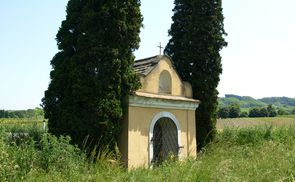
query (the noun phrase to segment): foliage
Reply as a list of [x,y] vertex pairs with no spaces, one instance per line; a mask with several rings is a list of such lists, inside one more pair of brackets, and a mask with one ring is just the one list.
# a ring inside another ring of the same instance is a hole
[[125,106],[126,98],[131,92],[139,87],[138,79],[132,68],[134,60],[134,56],[132,52],[139,47],[139,35],[142,19],[139,7],[140,3],[139,0],[110,0],[106,1],[94,0],[69,0],[67,7],[67,15],[58,32],[56,38],[59,51],[51,60],[51,64],[53,69],[50,74],[51,81],[42,101],[50,132],[56,135],[70,135],[75,143],[81,146],[86,135],[93,146],[97,144],[114,146],[120,130],[120,124],[122,120]]
[[219,109],[218,110],[218,117],[221,118],[236,118],[240,116],[240,111],[241,113],[240,106],[237,104],[231,104],[231,105],[227,107],[223,107]]
[[218,112],[218,117],[221,118],[228,118],[229,116],[229,107],[223,107],[219,109]]
[[44,113],[42,108],[36,107],[35,109],[19,110],[0,110],[0,118],[42,118],[44,117]]
[[267,108],[267,112],[269,117],[273,117],[277,116],[277,112],[273,106],[271,105],[273,104],[269,104]]
[[280,115],[285,115],[290,114],[288,112],[281,108],[279,108],[277,114]]
[[261,108],[259,111],[259,116],[257,117],[268,117],[268,110],[265,108]]
[[[266,107],[260,107],[262,108],[254,107],[249,109],[249,114],[245,111],[241,112],[241,111],[240,107],[238,103],[233,103],[235,104],[231,104],[228,106],[224,106],[218,110],[218,117],[221,118],[229,118],[248,117],[252,117],[250,118],[259,117],[273,117],[277,116],[277,112],[275,108],[270,104]],[[285,114],[287,113],[282,113]]]
[[255,108],[250,108],[249,113],[249,117],[275,117],[277,114],[276,110],[270,105],[266,108],[259,108],[253,107]]
[[249,116],[248,112],[244,111],[241,112],[239,117],[244,118]]
[[260,116],[259,109],[260,108],[253,107],[255,108],[251,108],[249,112],[249,117],[259,117]]
[[224,40],[223,36],[226,34],[223,27],[223,20],[221,0],[206,1],[206,0],[189,1],[185,0],[175,0],[174,2],[175,6],[173,10],[174,14],[172,18],[173,22],[169,31],[170,39],[166,47],[164,52],[172,58],[173,63],[182,79],[191,83],[193,91],[193,98],[201,100],[202,102],[196,112],[197,120],[196,124],[199,149],[214,138],[216,132],[215,128],[217,113],[217,98],[218,92],[216,88],[219,82],[219,76],[222,72],[221,59],[219,52],[227,44]]
[[229,111],[229,116],[227,117],[232,118],[236,118],[240,116],[240,106],[237,104],[232,104],[231,106],[230,104]]

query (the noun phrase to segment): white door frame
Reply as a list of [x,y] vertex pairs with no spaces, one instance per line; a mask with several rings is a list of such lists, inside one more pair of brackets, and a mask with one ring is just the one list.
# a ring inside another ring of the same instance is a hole
[[[168,112],[159,112],[154,116],[150,125],[149,136],[149,164],[151,167],[151,162],[153,158],[153,144],[151,140],[152,140],[153,136],[154,127],[156,123],[160,119],[164,117],[169,118],[173,121],[177,128],[178,142],[178,146],[181,146],[181,128],[179,122],[175,116],[172,113]],[[179,153],[178,154],[179,156]]]

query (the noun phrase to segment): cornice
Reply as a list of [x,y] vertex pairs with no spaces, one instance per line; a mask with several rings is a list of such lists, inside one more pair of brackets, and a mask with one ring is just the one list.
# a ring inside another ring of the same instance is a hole
[[194,110],[198,108],[199,104],[200,103],[196,101],[191,99],[189,100],[176,100],[159,98],[149,97],[139,96],[135,95],[131,95],[130,97],[129,95],[129,106],[143,107],[152,108],[160,108],[171,109],[190,110]]

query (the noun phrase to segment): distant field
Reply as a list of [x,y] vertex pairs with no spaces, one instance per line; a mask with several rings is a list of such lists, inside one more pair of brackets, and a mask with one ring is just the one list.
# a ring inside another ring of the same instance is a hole
[[33,118],[0,118],[0,124],[22,124],[35,123],[39,123],[43,122],[43,119],[41,118],[35,118],[37,119]]
[[[28,132],[31,130],[44,130],[44,127],[43,120],[45,119],[39,118],[35,118],[37,119],[31,118],[0,118],[0,130],[1,128],[8,132]],[[48,127],[46,126],[45,126],[46,129]]]
[[292,118],[295,119],[295,115],[284,115],[280,117],[288,118]]
[[234,128],[232,127],[241,128],[253,127],[262,126],[270,126],[268,125],[275,126],[287,126],[294,125],[295,127],[295,115],[285,115],[287,116],[283,116],[271,118],[244,118],[224,119],[219,119],[217,120],[217,124],[216,126],[218,130],[221,130],[225,128]]

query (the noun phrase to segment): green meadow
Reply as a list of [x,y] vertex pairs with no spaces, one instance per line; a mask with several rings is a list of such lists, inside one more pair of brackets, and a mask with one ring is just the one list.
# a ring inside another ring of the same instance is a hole
[[[83,151],[70,144],[70,138],[66,137],[57,138],[49,134],[43,130],[42,121],[36,123],[28,121],[27,125],[20,123],[21,130],[15,130],[18,124],[17,121],[12,122],[4,121],[0,121],[0,181],[148,181],[235,181],[282,181],[291,182],[295,181],[295,118],[283,118],[270,118],[248,119],[240,118],[236,120],[217,120],[218,134],[214,141],[201,150],[196,159],[188,159],[181,161],[166,161],[160,166],[149,169],[140,168],[128,171],[123,167],[117,159],[120,157],[118,153],[112,153],[105,149],[98,153],[94,152],[88,158]],[[28,133],[28,135],[12,137],[7,134],[20,131]],[[8,127],[10,125],[14,127]]]

